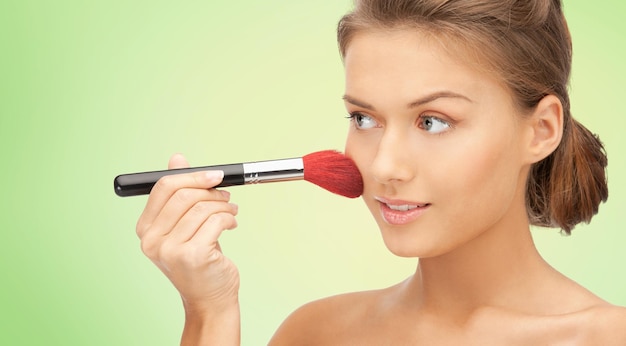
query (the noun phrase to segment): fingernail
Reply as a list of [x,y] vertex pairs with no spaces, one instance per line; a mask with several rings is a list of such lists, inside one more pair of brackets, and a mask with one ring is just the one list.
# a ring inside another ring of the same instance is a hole
[[214,171],[207,171],[205,174],[206,178],[211,181],[222,180],[224,176],[224,172],[220,170],[216,170]]
[[219,190],[219,191],[222,195],[224,198],[229,199],[231,194],[230,193],[230,192],[223,190]]
[[238,214],[238,208],[239,208],[237,204],[231,203],[230,204],[234,210],[235,215],[237,212]]

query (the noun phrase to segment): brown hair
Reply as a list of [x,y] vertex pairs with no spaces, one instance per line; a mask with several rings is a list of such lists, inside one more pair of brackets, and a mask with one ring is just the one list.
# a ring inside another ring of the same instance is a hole
[[558,148],[545,159],[533,165],[528,178],[526,197],[528,217],[532,225],[547,227],[558,227],[568,234],[580,222],[589,222],[598,211],[599,204],[608,198],[606,175],[607,157],[600,139],[571,117],[568,87],[572,56],[571,39],[560,0],[356,0],[355,9],[340,20],[337,31],[339,47],[343,57],[352,38],[356,33],[369,30],[387,30],[397,28],[412,28],[431,35],[442,42],[446,49],[464,49],[454,56],[463,57],[474,63],[500,77],[502,82],[510,89],[515,100],[522,109],[533,110],[546,95],[554,95],[560,99],[564,113],[563,136]]

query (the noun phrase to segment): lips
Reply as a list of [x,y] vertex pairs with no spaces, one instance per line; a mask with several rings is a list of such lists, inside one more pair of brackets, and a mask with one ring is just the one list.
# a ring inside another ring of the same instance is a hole
[[402,225],[410,223],[414,221],[418,218],[430,207],[430,203],[418,202],[412,202],[397,200],[391,200],[380,197],[374,197],[379,202],[380,206],[381,214],[385,222],[392,225]]

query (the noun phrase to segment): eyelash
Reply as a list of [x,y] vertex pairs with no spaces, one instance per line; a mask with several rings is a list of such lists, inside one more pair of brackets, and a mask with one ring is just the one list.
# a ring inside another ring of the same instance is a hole
[[[446,125],[450,129],[454,128],[454,124],[452,122],[444,120],[439,117],[431,115],[425,114],[419,116],[418,121],[419,122],[429,119],[438,121]],[[359,129],[356,123],[356,118],[360,116],[371,118],[371,117],[357,111],[358,112],[352,112],[347,115],[346,118],[353,122],[355,127]],[[443,135],[450,131],[447,130],[431,134],[438,135]],[[424,129],[420,126],[417,126],[421,129]]]
[[350,112],[346,118],[348,119],[352,122],[357,129],[359,129],[359,128],[356,123],[357,122],[356,120],[358,116],[372,118],[360,112]]

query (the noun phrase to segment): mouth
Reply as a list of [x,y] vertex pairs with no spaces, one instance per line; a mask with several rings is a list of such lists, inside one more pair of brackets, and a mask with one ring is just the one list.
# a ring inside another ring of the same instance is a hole
[[390,200],[379,197],[375,197],[375,200],[379,201],[381,214],[385,222],[392,225],[403,225],[414,221],[422,215],[431,205],[430,203],[420,202],[411,202],[396,200]]
[[387,207],[393,210],[400,211],[407,211],[418,208],[422,208],[428,206],[428,204],[407,204],[395,205],[387,203],[384,203]]

